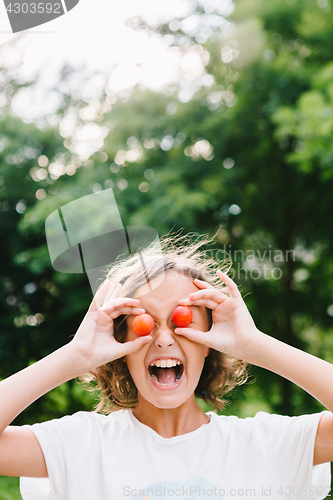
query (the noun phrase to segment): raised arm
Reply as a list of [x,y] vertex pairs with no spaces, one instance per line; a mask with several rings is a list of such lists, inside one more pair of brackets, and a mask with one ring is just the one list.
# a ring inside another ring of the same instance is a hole
[[106,282],[96,295],[81,325],[72,341],[43,359],[2,381],[0,387],[0,475],[34,477],[47,477],[47,471],[43,453],[35,436],[29,429],[16,426],[10,426],[11,422],[27,407],[40,397],[59,385],[113,360],[135,351],[151,339],[151,336],[141,337],[131,342],[118,343],[113,336],[113,319],[124,314],[139,314],[144,311],[138,307],[140,301],[130,298],[117,298],[117,289],[101,311],[100,307],[110,283]]
[[0,404],[1,408],[0,417],[0,475],[35,477],[47,477],[47,472],[43,454],[36,438],[32,432],[26,428],[9,425],[22,411],[37,399],[59,385],[83,373],[80,368],[80,364],[71,345],[68,344],[32,365],[4,380],[0,384]]
[[175,332],[195,341],[257,366],[267,369],[280,375],[294,383],[309,393],[331,412],[323,415],[319,424],[316,440],[314,456],[314,465],[321,463],[333,461],[333,365],[319,358],[284,343],[258,330],[245,304],[237,286],[232,279],[218,270],[218,276],[223,280],[229,291],[229,296],[205,282],[198,280],[193,281],[201,290],[190,295],[188,299],[179,302],[184,305],[204,305],[212,310],[213,325],[210,332],[200,332],[196,330],[176,328]]

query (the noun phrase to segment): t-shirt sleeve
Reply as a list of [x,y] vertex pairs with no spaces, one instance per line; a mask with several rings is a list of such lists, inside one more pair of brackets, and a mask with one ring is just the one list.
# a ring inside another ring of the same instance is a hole
[[312,498],[320,500],[326,497],[330,491],[331,481],[331,473],[330,462],[314,466],[313,461],[316,436],[320,420],[326,410],[320,413],[304,415],[294,417],[258,412],[254,418],[252,438],[258,445],[256,449],[272,466],[274,475],[284,488],[293,488],[306,493],[305,498]]
[[67,498],[68,478],[74,475],[80,465],[80,460],[84,455],[84,451],[87,445],[90,429],[89,420],[84,412],[79,412],[74,415],[48,421],[40,424],[28,425],[24,426],[34,433],[41,447],[45,460],[48,473],[48,478],[20,478],[20,489],[23,500],[55,500]]

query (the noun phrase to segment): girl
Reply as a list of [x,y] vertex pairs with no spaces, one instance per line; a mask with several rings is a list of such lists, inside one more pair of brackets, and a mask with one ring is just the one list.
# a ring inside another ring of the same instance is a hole
[[[162,240],[163,260],[152,246],[124,261],[116,262],[96,295],[77,333],[69,343],[45,358],[0,383],[0,474],[21,477],[21,492],[24,500],[158,500],[242,497],[281,499],[322,499],[328,495],[330,487],[330,463],[333,459],[333,365],[285,344],[258,330],[233,280],[220,270],[218,263],[206,257],[198,248],[211,240],[191,244],[185,239],[168,237]],[[196,396],[222,409],[224,402],[219,396],[246,380],[246,363],[266,368],[294,382],[319,400],[329,411],[296,417],[284,416],[259,412],[251,418],[218,415],[213,411],[204,413],[197,404]],[[36,399],[60,384],[76,377],[98,381],[103,397],[95,412],[83,412],[31,426],[9,426],[14,418]],[[149,313],[154,320],[154,328],[148,336],[138,337],[131,328],[134,316]],[[188,305],[193,311],[193,320],[189,328],[176,328],[172,321],[173,311],[178,305]],[[97,413],[104,408],[107,414]]]

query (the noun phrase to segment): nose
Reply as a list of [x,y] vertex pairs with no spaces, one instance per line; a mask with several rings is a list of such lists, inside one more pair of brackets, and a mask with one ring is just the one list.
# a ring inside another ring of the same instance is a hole
[[171,347],[175,342],[173,330],[167,326],[158,326],[156,330],[154,341],[155,345],[158,347],[162,348]]

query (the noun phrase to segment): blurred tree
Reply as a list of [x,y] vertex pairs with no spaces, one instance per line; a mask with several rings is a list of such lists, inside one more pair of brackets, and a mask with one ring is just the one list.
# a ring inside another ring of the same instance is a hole
[[[18,118],[7,114],[0,121],[0,163],[1,167],[0,184],[0,209],[2,213],[0,220],[0,230],[6,243],[0,247],[0,274],[2,278],[1,297],[0,376],[3,378],[17,371],[62,345],[64,341],[58,337],[58,325],[54,324],[54,328],[50,327],[48,314],[50,309],[55,316],[64,317],[70,327],[76,328],[75,313],[79,307],[79,300],[73,300],[71,311],[64,311],[65,298],[61,296],[57,285],[54,281],[45,242],[45,235],[34,231],[27,232],[23,238],[18,229],[18,225],[26,210],[31,209],[38,200],[42,200],[51,188],[46,168],[50,158],[61,157],[65,152],[62,139],[55,130],[41,130],[32,124],[26,124]],[[43,406],[49,407],[52,399],[38,402],[27,411],[26,419],[30,411],[44,415]],[[35,257],[30,266],[28,256],[33,252]],[[75,291],[71,290],[71,296],[75,298]],[[53,413],[45,411],[48,417]],[[89,293],[85,298],[89,301]],[[85,305],[84,299],[81,308]]]
[[[65,203],[92,192],[113,187],[124,225],[146,225],[155,227],[161,236],[172,228],[212,233],[222,225],[214,253],[222,260],[227,250],[234,261],[233,270],[235,280],[248,295],[246,301],[259,329],[285,342],[333,362],[331,333],[332,323],[333,284],[331,246],[333,241],[326,215],[332,211],[330,166],[331,74],[332,14],[325,0],[315,3],[309,0],[264,2],[239,0],[233,13],[231,1],[216,11],[209,2],[194,3],[192,12],[185,18],[152,28],[140,19],[132,20],[131,24],[159,34],[172,49],[181,53],[183,71],[179,82],[159,93],[136,87],[130,96],[125,92],[115,97],[107,86],[99,98],[87,99],[66,93],[59,114],[59,136],[46,125],[39,133],[50,149],[45,154],[49,163],[32,171],[29,164],[28,184],[44,191],[42,197],[24,213],[20,224],[21,238],[14,264],[34,278],[40,290],[30,296],[39,300],[32,312],[42,314],[45,320],[34,328],[18,317],[8,330],[8,337],[34,331],[37,358],[67,342],[74,333],[88,305],[91,294],[87,279],[81,275],[65,275],[52,271],[45,243],[44,224],[47,216]],[[278,376],[253,367],[257,383],[234,391],[234,404],[225,412],[251,415],[260,408],[286,414],[308,413],[322,408],[313,398]],[[67,385],[45,400],[44,410],[37,408],[40,419],[79,408],[80,391],[72,385]],[[25,365],[25,354],[16,350],[18,364]]]
[[[305,0],[285,2],[280,0],[271,2],[239,0],[233,13],[227,22],[210,2],[196,2],[190,15],[153,28],[141,19],[134,20],[137,27],[159,33],[186,55],[190,52],[209,56],[200,89],[185,109],[194,111],[187,119],[185,153],[189,152],[195,162],[205,164],[200,152],[206,139],[212,147],[214,157],[202,177],[195,164],[195,179],[205,194],[211,195],[201,218],[211,229],[214,218],[225,225],[220,238],[228,243],[238,279],[251,294],[248,303],[260,329],[288,343],[332,360],[332,343],[329,335],[323,336],[323,331],[332,327],[332,235],[327,216],[332,210],[331,137],[332,123],[332,15],[330,6],[326,0],[315,2]],[[268,374],[259,378],[259,384],[276,412],[287,413],[311,411],[319,407],[311,398],[287,381]],[[198,216],[194,226],[203,230]],[[174,115],[175,122],[181,123],[179,112]],[[241,262],[237,262],[237,250],[241,251]]]

